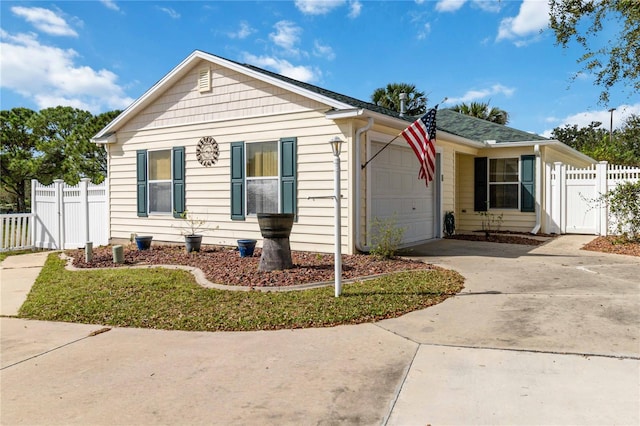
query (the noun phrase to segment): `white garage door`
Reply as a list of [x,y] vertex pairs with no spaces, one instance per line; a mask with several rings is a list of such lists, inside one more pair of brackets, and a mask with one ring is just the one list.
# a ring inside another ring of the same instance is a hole
[[[435,199],[437,178],[426,187],[424,180],[418,180],[419,164],[411,148],[391,145],[379,154],[371,163],[371,219],[395,218],[397,225],[405,228],[403,244],[409,244],[435,238],[436,234],[437,209]],[[385,144],[372,143],[372,153],[378,152]]]

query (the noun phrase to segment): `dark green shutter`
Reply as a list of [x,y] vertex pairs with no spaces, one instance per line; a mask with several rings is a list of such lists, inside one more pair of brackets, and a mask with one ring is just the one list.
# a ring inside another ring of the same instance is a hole
[[233,142],[231,145],[231,165],[230,169],[231,177],[231,220],[244,220],[245,216],[244,187],[245,189],[244,166],[244,142]]
[[147,150],[137,150],[136,155],[137,192],[137,215],[140,217],[148,217],[147,210]]
[[172,151],[173,157],[173,169],[172,173],[173,193],[173,216],[179,218],[184,213],[185,209],[185,147],[174,147]]
[[487,165],[488,161],[486,157],[479,157],[474,159],[474,211],[487,211],[488,207],[487,205],[488,193],[488,182]]
[[521,212],[535,212],[535,155],[521,155]]
[[281,159],[281,199],[282,213],[291,213],[296,214],[297,202],[296,162],[296,138],[285,138],[280,140],[281,148],[280,147]]

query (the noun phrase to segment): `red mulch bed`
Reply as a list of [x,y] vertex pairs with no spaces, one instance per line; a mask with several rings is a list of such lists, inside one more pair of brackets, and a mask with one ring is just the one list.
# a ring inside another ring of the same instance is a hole
[[[124,247],[124,264],[113,264],[112,247],[99,247],[94,249],[92,262],[86,264],[83,250],[67,251],[68,255],[74,258],[73,265],[78,268],[118,267],[137,265],[159,265],[164,264],[193,266],[201,269],[209,281],[220,284],[256,287],[265,287],[285,286],[334,280],[334,255],[306,252],[292,252],[293,269],[280,271],[258,272],[261,250],[256,248],[253,257],[241,258],[236,249],[211,246],[203,247],[199,253],[187,254],[183,246],[153,245],[151,250],[139,251],[133,245]],[[390,260],[381,260],[369,255],[342,255],[343,269],[343,279],[351,279],[405,270],[428,269],[435,269],[435,267],[419,261],[395,258]]]
[[601,236],[595,239],[583,247],[584,250],[594,251],[635,256],[640,256],[640,242],[625,242],[614,236],[604,237]]

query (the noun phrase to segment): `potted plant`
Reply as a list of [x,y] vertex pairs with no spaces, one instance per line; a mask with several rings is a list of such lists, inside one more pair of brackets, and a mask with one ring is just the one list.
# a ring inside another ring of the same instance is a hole
[[237,241],[240,257],[252,257],[256,246],[257,240],[253,239],[239,239]]
[[207,222],[205,219],[199,218],[190,213],[190,212],[186,210],[180,214],[180,218],[183,222],[178,226],[181,230],[181,234],[185,237],[185,246],[187,253],[194,251],[199,253],[203,236],[202,233],[217,229],[219,227],[211,228],[207,226]]
[[150,250],[153,237],[154,236],[141,236],[135,235],[134,237],[138,250]]

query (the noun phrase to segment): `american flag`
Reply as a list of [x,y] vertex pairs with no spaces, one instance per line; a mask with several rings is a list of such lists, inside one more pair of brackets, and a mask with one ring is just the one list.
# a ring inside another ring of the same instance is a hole
[[401,133],[404,138],[412,148],[420,163],[420,171],[418,177],[420,179],[425,179],[427,186],[433,179],[435,172],[435,147],[436,125],[436,118],[437,106],[431,109],[421,117],[414,122]]

